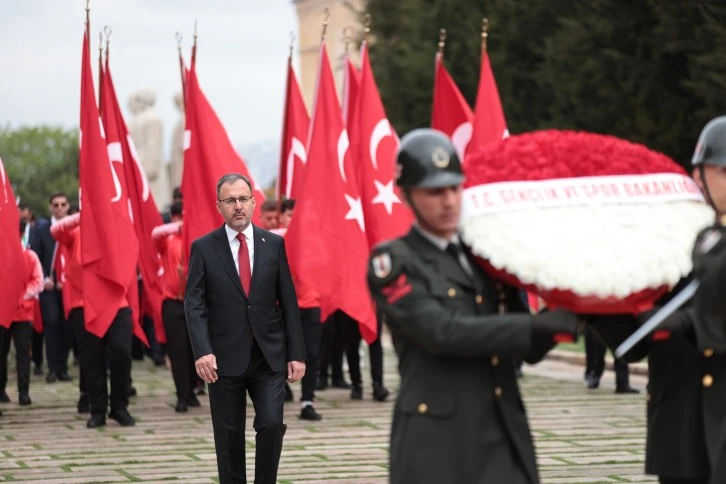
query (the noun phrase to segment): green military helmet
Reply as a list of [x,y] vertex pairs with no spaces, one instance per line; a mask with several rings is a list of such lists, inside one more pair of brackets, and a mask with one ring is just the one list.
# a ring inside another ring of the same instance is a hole
[[460,185],[464,180],[460,161],[454,146],[449,137],[437,130],[426,128],[412,130],[403,137],[397,155],[397,185],[405,189],[412,188],[440,188]]
[[706,165],[713,165],[726,166],[726,116],[720,116],[711,120],[702,130],[697,143],[692,159],[693,166]]

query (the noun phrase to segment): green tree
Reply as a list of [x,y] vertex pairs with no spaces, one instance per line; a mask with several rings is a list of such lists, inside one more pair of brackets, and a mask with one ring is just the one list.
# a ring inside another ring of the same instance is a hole
[[48,215],[48,197],[55,192],[65,192],[71,200],[78,198],[78,158],[79,152],[78,131],[55,127],[45,126],[12,128],[8,126],[0,129],[0,154],[10,180],[13,185],[15,193],[39,215]]

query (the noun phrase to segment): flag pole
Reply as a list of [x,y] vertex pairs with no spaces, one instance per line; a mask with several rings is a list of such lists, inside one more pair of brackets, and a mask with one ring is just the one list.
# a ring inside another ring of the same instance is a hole
[[487,42],[489,26],[489,22],[487,18],[483,18],[482,20],[481,35],[481,48],[483,53],[487,51]]
[[439,56],[443,56],[445,45],[446,40],[447,36],[447,32],[445,28],[441,28],[439,32],[438,52],[437,50],[437,52]]
[[86,0],[86,24],[85,22],[86,30],[86,36],[89,48],[89,52],[90,50],[91,43],[90,38],[90,33],[91,35],[90,28],[90,0]]
[[182,109],[184,109],[186,98],[186,82],[185,69],[183,57],[182,48],[183,37],[181,33],[177,32],[176,34],[179,62],[181,78],[182,90]]
[[321,37],[321,43],[325,42],[326,38],[326,34],[330,16],[330,11],[328,7],[325,7],[324,12],[324,20]]
[[98,103],[99,115],[101,115],[103,107],[102,104],[103,72],[103,32],[99,32],[99,43],[98,66]]
[[364,25],[364,41],[367,45],[369,38],[370,31],[371,29],[372,19],[370,14],[366,14],[365,16]]
[[197,20],[195,20],[194,29],[193,41],[191,62],[192,66],[195,66],[196,59],[197,41],[198,34],[197,25]]

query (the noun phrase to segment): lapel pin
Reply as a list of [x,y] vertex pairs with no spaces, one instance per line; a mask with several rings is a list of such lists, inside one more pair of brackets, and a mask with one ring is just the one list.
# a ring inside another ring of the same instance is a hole
[[262,242],[265,242],[265,238],[261,238]]

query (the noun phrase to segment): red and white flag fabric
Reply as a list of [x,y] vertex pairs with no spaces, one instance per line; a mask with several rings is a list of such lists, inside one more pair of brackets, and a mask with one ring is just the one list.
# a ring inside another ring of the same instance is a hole
[[473,131],[464,157],[467,161],[481,155],[482,151],[489,145],[497,142],[509,136],[498,90],[487,51],[483,48],[481,60],[480,76],[473,123]]
[[186,128],[184,136],[184,164],[181,190],[184,196],[183,224],[184,260],[188,261],[191,242],[220,226],[225,222],[216,209],[216,184],[223,175],[231,173],[239,173],[249,178],[252,182],[256,206],[252,221],[257,224],[262,203],[265,199],[264,193],[255,183],[247,166],[232,144],[225,129],[201,89],[197,77],[194,61],[187,75],[185,108],[186,118]]
[[377,331],[376,319],[366,283],[366,271],[369,251],[365,232],[364,217],[355,171],[349,151],[348,135],[344,125],[326,47],[322,44],[317,88],[316,92],[303,194],[296,204],[295,215],[286,234],[286,244],[292,270],[297,274],[304,276],[304,282],[313,286],[321,296],[321,320],[325,319],[336,310],[341,310],[359,323],[362,336],[368,343],[375,339]]
[[368,53],[367,44],[364,42],[361,48],[361,75],[354,122],[349,124],[356,140],[354,145],[357,150],[354,154],[356,160],[357,174],[359,182],[368,243],[370,248],[380,243],[403,235],[408,231],[414,220],[412,212],[402,201],[402,195],[395,185],[395,172],[396,154],[399,142],[397,135],[388,121],[373,74]]
[[433,100],[431,127],[444,133],[451,138],[461,162],[463,163],[467,147],[472,135],[474,115],[470,107],[452,78],[443,64],[443,57],[442,53],[437,53],[435,60],[435,70]]
[[[124,175],[119,176],[109,160],[104,129],[96,102],[87,36],[84,33],[81,78],[80,143],[79,168],[81,216],[81,254],[85,325],[89,332],[99,337],[103,337],[111,325],[119,309],[134,304],[134,294],[137,290],[137,275],[138,243],[130,215],[128,198],[121,181]],[[133,331],[143,341],[148,344],[142,331],[139,335],[136,323]]]
[[27,279],[27,269],[19,232],[20,223],[16,200],[10,181],[0,158],[0,231],[3,235],[0,238],[0,284],[0,326],[8,328],[14,313],[18,307],[18,303],[24,292]]
[[286,98],[279,169],[276,187],[276,196],[278,200],[285,198],[296,198],[303,182],[303,172],[307,158],[307,151],[306,146],[309,130],[310,118],[301,93],[299,85],[292,66],[291,58],[288,59]]
[[166,342],[164,327],[161,317],[162,293],[159,275],[162,270],[159,256],[151,236],[153,228],[162,224],[162,219],[150,190],[149,183],[140,164],[133,141],[128,132],[116,95],[107,55],[102,81],[103,88],[101,98],[102,114],[106,135],[108,157],[116,173],[129,202],[129,209],[139,246],[138,262],[142,278],[143,295],[138,312],[133,319],[138,320],[141,313],[148,311],[153,320],[157,339],[162,343]]

